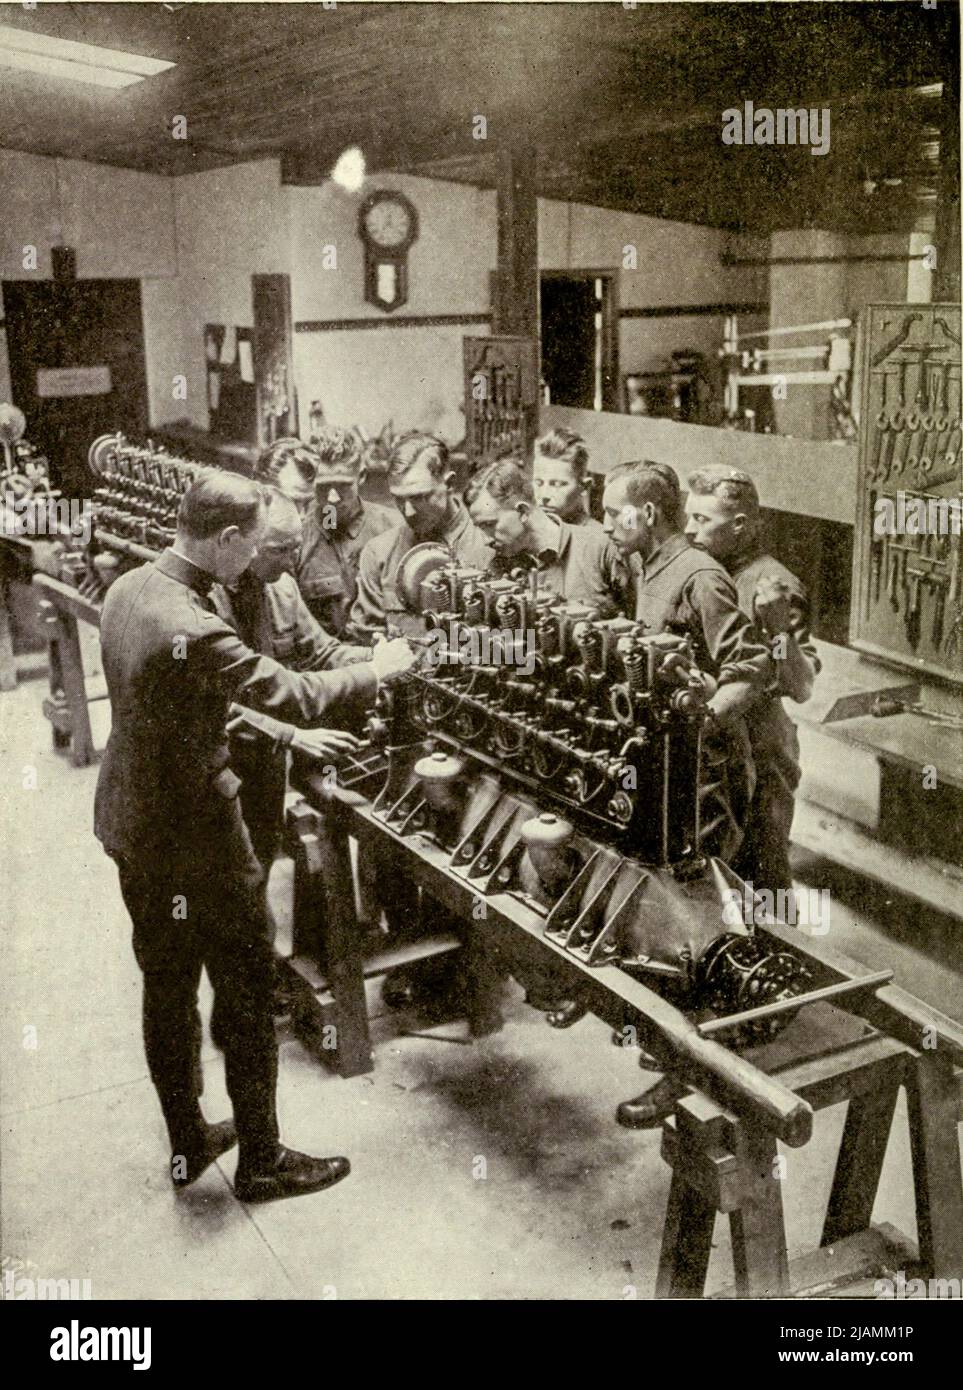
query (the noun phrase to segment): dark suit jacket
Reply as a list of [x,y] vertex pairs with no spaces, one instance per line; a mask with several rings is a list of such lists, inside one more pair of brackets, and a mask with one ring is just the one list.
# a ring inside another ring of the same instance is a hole
[[202,853],[205,839],[218,832],[225,801],[236,797],[240,781],[230,770],[225,725],[232,701],[300,725],[317,724],[330,704],[354,694],[375,694],[376,680],[369,664],[322,673],[295,673],[251,650],[213,610],[207,595],[212,577],[167,549],[158,559],[119,577],[106,593],[100,629],[104,668],[112,710],[112,731],[100,770],[95,803],[95,832],[109,854],[122,857],[168,854],[193,844]]

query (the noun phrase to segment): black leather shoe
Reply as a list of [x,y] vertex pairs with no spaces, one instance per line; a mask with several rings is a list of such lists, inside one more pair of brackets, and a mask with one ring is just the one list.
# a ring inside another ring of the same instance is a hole
[[617,1123],[622,1127],[639,1130],[658,1127],[673,1113],[676,1102],[687,1092],[688,1088],[670,1076],[663,1076],[656,1084],[640,1095],[619,1104],[616,1113]]
[[382,986],[382,999],[386,1006],[394,1010],[414,1010],[425,1018],[440,1022],[460,1016],[464,1011],[464,990],[457,957],[453,956],[429,957],[397,968],[385,977]]
[[350,1161],[344,1157],[317,1158],[280,1146],[274,1165],[267,1169],[246,1173],[238,1172],[235,1178],[234,1189],[237,1199],[247,1203],[260,1203],[317,1192],[334,1185],[350,1173]]
[[413,971],[404,967],[398,967],[387,975],[382,984],[382,999],[387,1007],[397,1010],[413,1007],[421,996],[419,983]]
[[205,1138],[200,1148],[188,1152],[171,1154],[171,1175],[175,1189],[180,1190],[190,1185],[222,1154],[234,1146],[237,1141],[235,1122],[231,1119],[207,1127]]
[[565,1029],[572,1026],[583,1018],[588,1011],[586,1006],[577,1000],[569,999],[556,1002],[547,1012],[546,1019],[550,1026],[557,1029]]

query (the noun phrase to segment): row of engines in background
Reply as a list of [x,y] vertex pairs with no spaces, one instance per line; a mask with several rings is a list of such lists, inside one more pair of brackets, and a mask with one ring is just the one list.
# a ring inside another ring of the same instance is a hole
[[175,532],[177,513],[182,497],[203,467],[192,461],[169,455],[165,450],[131,444],[121,434],[100,436],[91,446],[87,460],[99,483],[94,492],[95,534],[101,544],[137,559],[140,550],[155,554],[172,543]]

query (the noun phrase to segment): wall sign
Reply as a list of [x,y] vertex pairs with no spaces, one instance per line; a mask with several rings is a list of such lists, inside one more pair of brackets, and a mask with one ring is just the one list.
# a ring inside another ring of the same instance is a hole
[[109,394],[112,389],[111,372],[108,366],[76,367],[37,370],[37,396],[42,399],[82,397]]

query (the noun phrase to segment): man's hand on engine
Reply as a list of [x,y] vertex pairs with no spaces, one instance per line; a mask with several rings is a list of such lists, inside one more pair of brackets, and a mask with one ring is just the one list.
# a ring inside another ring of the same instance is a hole
[[371,660],[380,683],[400,675],[410,670],[416,658],[407,641],[403,637],[377,642],[374,647]]
[[320,729],[310,730],[298,729],[291,743],[292,749],[315,760],[329,763],[337,761],[358,750],[361,746],[361,741],[353,735],[345,731],[330,729]]

